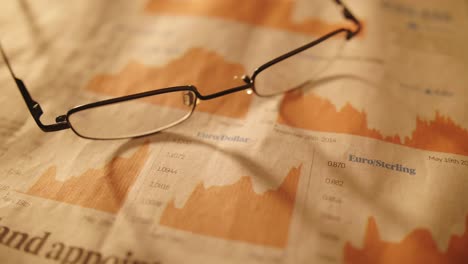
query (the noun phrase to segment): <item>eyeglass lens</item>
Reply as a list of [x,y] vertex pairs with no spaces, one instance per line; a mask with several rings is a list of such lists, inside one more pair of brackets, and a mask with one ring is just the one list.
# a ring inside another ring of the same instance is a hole
[[195,106],[196,95],[191,91],[178,91],[148,96],[136,99],[89,108],[73,113],[68,116],[69,122],[74,131],[82,137],[98,139],[112,139],[134,137],[154,133],[179,123],[183,121],[190,116]]
[[257,93],[262,96],[268,96],[283,93],[289,90],[297,88],[314,82],[331,66],[341,53],[346,41],[344,34],[338,34],[330,39],[273,65],[267,68],[258,74],[255,79],[255,88]]

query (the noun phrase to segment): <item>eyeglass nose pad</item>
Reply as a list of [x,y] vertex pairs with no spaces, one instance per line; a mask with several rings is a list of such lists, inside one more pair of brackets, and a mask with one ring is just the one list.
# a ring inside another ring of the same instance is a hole
[[188,106],[192,106],[196,101],[196,99],[193,93],[191,92],[185,92],[183,95],[183,101],[184,105]]

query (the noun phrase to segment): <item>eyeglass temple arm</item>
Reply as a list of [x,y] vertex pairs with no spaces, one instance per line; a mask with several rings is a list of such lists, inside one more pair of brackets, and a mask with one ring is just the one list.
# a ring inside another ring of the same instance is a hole
[[361,22],[357,19],[347,6],[344,4],[342,0],[335,0],[335,2],[343,8],[343,15],[346,19],[351,21],[355,24],[357,28],[354,30],[347,30],[348,33],[347,38],[348,40],[357,35],[362,30],[362,26]]
[[65,116],[60,116],[56,118],[56,123],[47,125],[42,123],[39,118],[42,116],[43,112],[40,105],[32,98],[26,87],[24,83],[21,79],[17,78],[13,70],[4,50],[0,42],[0,51],[9,71],[15,82],[29,110],[35,121],[41,130],[45,132],[51,132],[70,128]]

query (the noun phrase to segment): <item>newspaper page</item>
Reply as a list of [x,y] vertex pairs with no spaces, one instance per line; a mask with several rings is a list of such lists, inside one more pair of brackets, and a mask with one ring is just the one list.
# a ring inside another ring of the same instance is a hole
[[[349,42],[335,37],[323,43],[331,53],[312,48],[302,60],[292,60],[272,77],[280,81],[290,76],[308,81],[301,87],[276,96],[260,97],[248,90],[200,102],[192,116],[183,123],[153,135],[132,140],[91,140],[78,137],[70,129],[46,134],[38,128],[4,62],[0,66],[0,263],[117,264],[230,263],[468,263],[468,51],[468,2],[463,0],[439,1],[382,0],[374,1],[348,0],[346,4],[363,24],[363,31]],[[0,9],[1,42],[15,72],[44,110],[41,120],[48,125],[75,106],[115,97],[180,85],[194,85],[204,95],[244,84],[241,77],[268,61],[340,27],[354,27],[343,15],[335,1],[301,0],[177,0],[99,1],[19,0],[2,2]],[[159,117],[149,113],[145,118],[133,120],[124,116],[122,124],[148,124]],[[303,65],[323,65],[317,71]]]

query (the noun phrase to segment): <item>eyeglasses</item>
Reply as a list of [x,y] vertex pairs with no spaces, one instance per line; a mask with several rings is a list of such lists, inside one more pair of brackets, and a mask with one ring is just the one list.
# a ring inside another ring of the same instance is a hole
[[256,95],[263,97],[276,95],[297,88],[310,81],[323,70],[339,49],[339,45],[335,42],[328,41],[326,46],[323,42],[343,33],[341,40],[349,41],[361,31],[361,24],[341,0],[334,0],[342,9],[344,18],[350,21],[357,27],[353,30],[346,28],[339,28],[311,42],[297,48],[267,62],[259,67],[253,72],[252,77],[245,75],[241,78],[246,84],[203,96],[193,85],[166,88],[109,99],[74,107],[65,114],[57,117],[54,124],[43,124],[40,119],[43,113],[40,105],[31,96],[22,80],[16,77],[4,50],[0,43],[0,50],[3,58],[25,101],[30,112],[40,129],[45,132],[51,132],[68,129],[72,129],[78,136],[89,139],[120,139],[145,136],[156,133],[185,121],[191,116],[200,100],[209,100],[233,93],[250,89],[254,91]]

